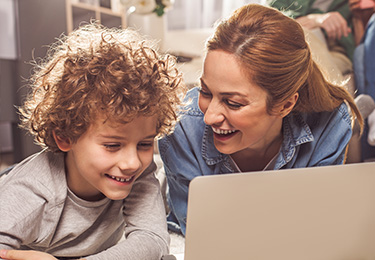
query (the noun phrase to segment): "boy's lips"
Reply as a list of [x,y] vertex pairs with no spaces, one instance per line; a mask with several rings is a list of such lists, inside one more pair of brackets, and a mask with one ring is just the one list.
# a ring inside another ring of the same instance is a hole
[[123,183],[127,183],[131,182],[134,178],[135,175],[132,176],[127,178],[113,176],[108,174],[106,174],[104,175],[116,181]]

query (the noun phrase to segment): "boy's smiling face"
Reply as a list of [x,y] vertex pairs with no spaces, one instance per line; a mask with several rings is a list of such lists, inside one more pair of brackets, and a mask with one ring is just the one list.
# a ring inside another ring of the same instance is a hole
[[67,142],[55,137],[56,141],[62,151],[67,152],[65,161],[68,185],[72,192],[82,199],[89,200],[98,200],[107,197],[113,200],[118,200],[126,198],[128,196],[135,181],[150,164],[153,158],[153,151],[154,139],[156,135],[156,123],[157,121],[155,116],[149,117],[139,116],[132,121],[126,124],[114,124],[110,121],[98,120],[74,143]]

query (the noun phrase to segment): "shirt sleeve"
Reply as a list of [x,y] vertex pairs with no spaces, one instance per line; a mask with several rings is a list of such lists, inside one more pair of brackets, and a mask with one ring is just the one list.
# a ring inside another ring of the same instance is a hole
[[173,226],[170,228],[177,232],[181,232],[184,236],[186,232],[187,213],[188,201],[188,193],[190,181],[181,177],[181,175],[172,174],[174,172],[178,172],[178,169],[174,169],[172,172],[166,165],[165,167],[166,175],[170,177],[167,178],[169,191],[168,201],[171,211],[168,216],[169,224]]
[[307,15],[310,11],[311,1],[299,0],[266,0],[266,4],[270,6],[271,7],[275,8],[282,12],[286,15],[292,18],[296,18]]
[[86,257],[87,260],[131,260],[135,259],[160,260],[162,256],[169,253],[169,235],[167,229],[165,209],[160,189],[160,185],[154,174],[156,167],[154,162],[134,184],[133,188],[129,195],[124,201],[124,215],[126,222],[125,234],[126,238],[116,245],[100,253]]
[[191,123],[192,122],[180,122],[176,127],[174,133],[160,140],[159,143],[160,154],[163,161],[168,184],[168,204],[171,210],[168,217],[168,224],[170,229],[176,232],[180,232],[185,235],[187,214],[187,206],[189,185],[192,179],[201,174],[202,170],[200,167],[203,159],[201,155],[197,154],[192,146],[192,142],[198,144],[200,135],[189,136],[185,135],[187,129],[185,129],[183,125]]
[[205,124],[203,119],[204,115],[198,107],[198,103],[199,93],[197,88],[193,88],[186,95],[185,101],[188,105],[184,108],[180,120],[176,126],[173,133],[159,140],[159,147],[160,155],[163,161],[166,176],[168,183],[168,204],[171,210],[168,216],[168,221],[169,229],[177,232],[181,232],[184,236],[186,231],[187,209],[189,185],[191,181],[197,176],[213,174],[214,172],[220,173],[219,168],[215,172],[216,163],[208,166],[206,158],[202,153],[202,149],[209,152],[220,158],[219,153],[213,145],[203,148],[204,144]]
[[45,208],[49,199],[36,192],[23,182],[19,180],[12,181],[5,183],[1,183],[2,187],[0,190],[0,207],[1,211],[0,222],[0,249],[19,249],[22,245],[31,243],[35,241],[43,239],[40,230],[43,230],[41,226],[43,219]]

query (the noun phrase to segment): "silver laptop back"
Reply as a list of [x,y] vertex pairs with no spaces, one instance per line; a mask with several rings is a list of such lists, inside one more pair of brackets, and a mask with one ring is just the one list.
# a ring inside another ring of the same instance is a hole
[[226,260],[230,259],[279,260],[328,260],[375,259],[375,163],[356,164],[250,173],[231,174],[197,177],[190,184],[189,193],[185,250],[185,260]]

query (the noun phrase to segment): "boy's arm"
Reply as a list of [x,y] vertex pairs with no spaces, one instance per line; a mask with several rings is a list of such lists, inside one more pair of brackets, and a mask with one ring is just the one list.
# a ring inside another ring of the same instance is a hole
[[57,258],[56,258],[51,255],[47,253],[37,251],[29,250],[0,250],[0,259],[11,260],[57,260]]
[[39,235],[39,230],[41,230],[41,221],[45,205],[47,199],[34,192],[22,183],[14,183],[11,186],[4,183],[0,185],[4,185],[0,190],[0,208],[1,212],[0,223],[0,249],[18,249],[23,244],[36,240]]
[[[2,211],[0,225],[0,259],[13,260],[58,260],[48,253],[30,250],[16,250],[24,241],[34,241],[37,237],[38,231],[41,227],[40,222],[43,210],[46,200],[22,185],[8,185],[6,189],[5,188],[0,191],[0,207]],[[30,203],[25,203],[26,200]]]
[[162,256],[168,254],[169,248],[169,235],[167,230],[166,215],[159,182],[154,175],[156,167],[153,162],[149,167],[135,183],[129,195],[125,200],[124,209],[124,215],[127,225],[125,229],[126,239],[118,244],[98,254],[86,257],[87,260],[114,260],[119,259],[124,260],[129,259],[137,259],[160,260]]

